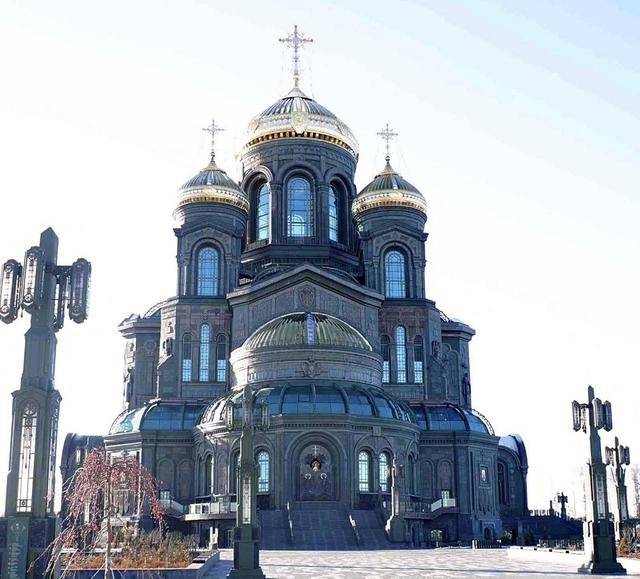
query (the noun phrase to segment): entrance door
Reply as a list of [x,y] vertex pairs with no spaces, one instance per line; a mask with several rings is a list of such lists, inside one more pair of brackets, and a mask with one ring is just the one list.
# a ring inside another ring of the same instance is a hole
[[331,501],[336,500],[336,495],[335,490],[336,484],[335,475],[336,471],[332,459],[331,455],[327,448],[319,444],[310,444],[301,451],[298,468],[299,472],[299,500],[306,501]]

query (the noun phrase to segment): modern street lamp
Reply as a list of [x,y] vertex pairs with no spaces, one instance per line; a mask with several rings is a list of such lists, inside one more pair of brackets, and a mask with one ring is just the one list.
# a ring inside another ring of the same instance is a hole
[[593,387],[588,386],[588,403],[572,402],[574,431],[581,430],[589,435],[590,455],[588,463],[589,481],[586,519],[584,523],[584,550],[588,559],[577,571],[582,574],[604,574],[625,575],[626,571],[616,559],[616,546],[613,528],[609,515],[607,492],[606,467],[602,460],[601,444],[598,430],[603,428],[607,431],[612,430],[612,415],[610,402],[595,398]]
[[[264,579],[265,577],[259,563],[260,537],[260,528],[257,524],[257,511],[256,507],[257,495],[258,470],[254,455],[254,429],[256,420],[261,430],[267,430],[270,422],[268,403],[264,401],[258,405],[259,413],[254,417],[255,405],[255,397],[249,384],[244,387],[242,403],[243,412],[240,441],[240,454],[237,481],[237,500],[238,504],[236,525],[234,529],[234,564],[227,577],[231,579]],[[227,425],[230,429],[237,427],[237,418],[235,410],[235,405],[232,403],[227,406],[226,413]]]
[[[24,366],[19,389],[13,392],[13,416],[10,449],[10,468],[7,478],[5,514],[7,518],[7,551],[2,564],[2,579],[22,579],[33,576],[40,577],[47,562],[41,556],[53,538],[57,522],[54,509],[57,438],[59,411],[61,396],[54,386],[57,332],[63,327],[67,308],[69,317],[79,324],[87,319],[91,270],[91,264],[82,257],[69,266],[57,265],[58,239],[52,228],[47,228],[41,235],[39,245],[26,250],[23,265],[12,258],[3,264],[0,290],[0,320],[8,324],[16,320],[21,310],[31,315],[30,327],[25,336]],[[36,561],[33,573],[27,573],[29,566]]]
[[616,507],[615,536],[617,541],[621,540],[623,524],[628,518],[628,514],[627,491],[625,483],[626,470],[622,467],[630,465],[630,453],[629,448],[620,444],[618,437],[615,437],[615,445],[613,448],[605,447],[606,464],[613,467],[614,481],[616,488]]

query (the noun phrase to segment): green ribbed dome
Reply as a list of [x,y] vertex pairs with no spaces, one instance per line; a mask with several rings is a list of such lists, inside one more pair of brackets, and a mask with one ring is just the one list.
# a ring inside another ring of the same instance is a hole
[[342,347],[372,351],[370,344],[360,333],[348,324],[334,317],[325,314],[302,312],[284,315],[269,322],[254,332],[245,343],[245,348],[252,350],[295,346],[326,347]]

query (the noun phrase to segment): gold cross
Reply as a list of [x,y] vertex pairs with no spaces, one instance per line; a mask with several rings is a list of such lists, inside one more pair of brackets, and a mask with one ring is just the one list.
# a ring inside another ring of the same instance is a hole
[[376,134],[386,141],[386,157],[387,163],[390,159],[390,140],[399,135],[390,128],[388,123],[386,123],[385,128]]
[[215,156],[215,137],[216,133],[224,131],[225,129],[215,124],[215,120],[212,119],[210,126],[202,129],[204,131],[210,133],[211,139],[211,159],[213,160]]
[[293,49],[293,73],[294,85],[297,89],[299,82],[300,72],[299,63],[300,59],[299,55],[299,51],[304,45],[304,44],[313,42],[313,39],[305,37],[304,34],[299,34],[297,25],[294,25],[294,32],[286,37],[279,39],[279,42],[287,44],[288,47]]

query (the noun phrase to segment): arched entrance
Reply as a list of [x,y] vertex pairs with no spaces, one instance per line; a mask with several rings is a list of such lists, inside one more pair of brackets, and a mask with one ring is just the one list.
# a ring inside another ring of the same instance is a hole
[[305,446],[299,454],[298,464],[296,466],[298,482],[298,488],[297,499],[301,501],[332,501],[336,500],[337,469],[331,452],[323,444],[313,443]]

